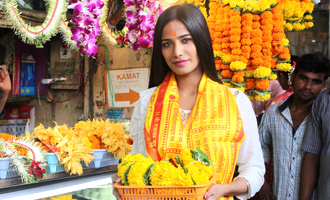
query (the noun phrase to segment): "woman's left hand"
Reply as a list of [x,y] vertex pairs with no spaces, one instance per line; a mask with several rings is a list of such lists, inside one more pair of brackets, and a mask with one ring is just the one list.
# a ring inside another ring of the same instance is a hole
[[204,198],[207,200],[217,200],[225,195],[225,189],[226,185],[214,184],[208,189],[209,190],[205,193]]

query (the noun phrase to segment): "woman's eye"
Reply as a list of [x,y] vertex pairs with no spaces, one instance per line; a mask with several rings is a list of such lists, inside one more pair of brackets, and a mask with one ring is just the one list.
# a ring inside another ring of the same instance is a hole
[[164,43],[162,45],[163,47],[167,47],[171,45],[171,43],[169,42]]
[[181,41],[184,43],[186,43],[192,40],[191,38],[185,38]]

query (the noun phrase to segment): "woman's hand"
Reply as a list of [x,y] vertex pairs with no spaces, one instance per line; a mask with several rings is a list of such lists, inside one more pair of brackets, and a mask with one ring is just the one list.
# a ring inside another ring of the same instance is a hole
[[[115,184],[113,183],[117,183],[121,182],[121,179],[116,175],[118,174],[114,174],[111,178],[112,178],[112,183]],[[117,200],[121,200],[121,198],[119,194],[117,189],[113,187],[113,194],[116,198]]]
[[215,184],[211,186],[210,187],[206,193],[205,192],[204,198],[207,200],[217,200],[225,195],[225,189],[226,185]]

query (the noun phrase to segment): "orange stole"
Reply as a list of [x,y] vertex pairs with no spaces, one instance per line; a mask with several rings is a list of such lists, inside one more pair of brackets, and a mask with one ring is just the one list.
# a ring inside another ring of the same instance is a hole
[[244,134],[242,120],[234,97],[230,90],[225,86],[215,82],[210,79],[204,74],[200,83],[195,105],[192,110],[185,126],[183,127],[178,103],[179,95],[175,76],[172,72],[166,75],[162,84],[158,86],[152,95],[149,104],[145,124],[145,132],[146,148],[149,156],[155,161],[173,157],[179,154],[183,149],[188,148],[192,149],[199,148],[209,155],[215,173],[216,181],[219,184],[231,182],[235,168],[240,145],[244,140]]

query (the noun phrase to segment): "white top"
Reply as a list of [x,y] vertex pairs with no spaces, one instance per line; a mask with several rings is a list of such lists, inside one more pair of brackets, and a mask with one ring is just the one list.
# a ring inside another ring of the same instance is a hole
[[[251,196],[254,196],[256,192],[258,192],[263,184],[264,180],[265,167],[264,166],[264,161],[260,144],[257,124],[255,114],[252,108],[251,103],[247,96],[242,92],[236,89],[230,89],[234,96],[243,121],[243,127],[245,135],[245,139],[242,143],[239,152],[237,161],[238,169],[239,174],[238,177],[242,177],[246,179],[250,184],[251,188]],[[144,156],[147,156],[146,146],[145,142],[144,131],[144,125],[149,103],[150,98],[156,87],[154,87],[140,93],[140,98],[136,105],[131,118],[130,132],[130,136],[134,137],[134,141],[133,145],[132,154],[140,153]],[[238,196],[239,199],[247,199],[249,196],[249,194],[246,194]]]

